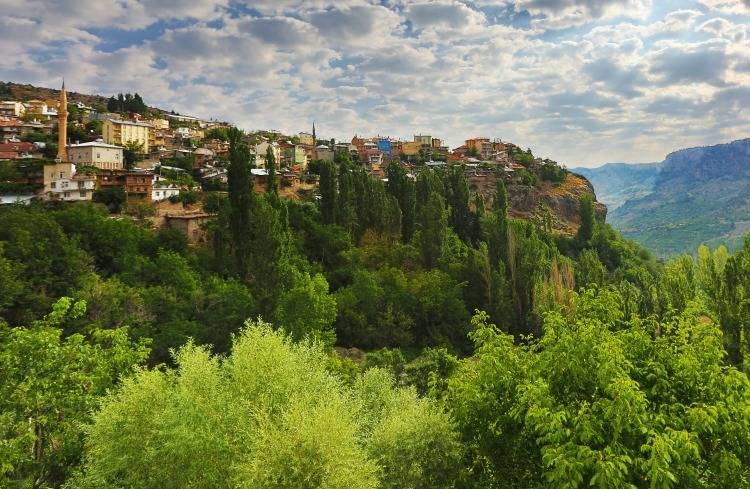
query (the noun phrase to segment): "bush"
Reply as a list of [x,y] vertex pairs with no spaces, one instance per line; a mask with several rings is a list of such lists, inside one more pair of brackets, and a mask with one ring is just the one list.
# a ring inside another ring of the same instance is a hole
[[551,163],[545,163],[541,168],[540,175],[542,180],[549,181],[555,183],[560,183],[564,181],[567,175],[567,171],[561,167],[555,164]]

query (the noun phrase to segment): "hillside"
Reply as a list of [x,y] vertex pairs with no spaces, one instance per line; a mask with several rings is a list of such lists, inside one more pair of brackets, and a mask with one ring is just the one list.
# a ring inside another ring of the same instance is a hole
[[[11,82],[4,82],[0,81],[0,100],[10,100],[25,101],[37,99],[42,100],[59,99],[60,90],[56,88],[52,88],[40,87],[28,84],[22,84]],[[87,94],[73,91],[67,91],[67,97],[69,102],[79,102],[105,112],[109,96]],[[171,111],[156,107],[148,106],[151,111],[158,113],[166,113]]]
[[[35,99],[42,100],[55,99],[59,98],[59,89],[55,89],[35,86],[28,84],[20,84],[11,82],[3,83],[4,88],[2,98],[6,98],[21,101],[26,101]],[[85,94],[73,91],[68,91],[67,95],[69,102],[80,102],[92,107],[106,107],[108,97],[97,95]]]
[[660,166],[660,163],[637,164],[615,163],[609,163],[596,168],[573,168],[572,171],[588,179],[596,191],[598,199],[606,205],[610,211],[619,208],[629,199],[642,198],[653,192]]
[[[606,217],[607,208],[602,202],[596,202],[593,185],[585,178],[569,172],[564,181],[558,184],[541,181],[535,186],[523,185],[517,182],[513,182],[507,185],[511,217],[528,220],[538,220],[543,219],[547,208],[550,212],[551,229],[556,233],[571,236],[575,234],[580,224],[579,205],[579,200],[582,194],[590,194],[594,196],[597,218],[603,221]],[[473,190],[482,194],[487,205],[491,205],[494,195],[496,177],[484,178],[468,178]]]
[[[725,144],[679,150],[669,154],[661,164],[655,176],[652,191],[644,195],[637,192],[647,188],[650,169],[640,174],[645,176],[641,186],[637,184],[630,185],[632,197],[610,213],[609,222],[626,236],[640,242],[659,256],[667,256],[694,251],[698,245],[704,243],[714,246],[721,244],[736,247],[750,228],[750,138]],[[610,181],[601,188],[616,188],[616,181]],[[630,181],[624,180],[621,185],[627,189]]]

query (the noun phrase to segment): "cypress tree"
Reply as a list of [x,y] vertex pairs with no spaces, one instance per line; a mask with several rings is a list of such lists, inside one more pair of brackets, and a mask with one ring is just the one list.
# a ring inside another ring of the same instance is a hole
[[320,181],[321,211],[322,219],[325,224],[334,224],[336,221],[336,209],[337,193],[336,170],[333,162],[329,161],[323,161],[320,165]]
[[577,233],[577,238],[581,246],[585,246],[591,239],[593,235],[594,225],[594,206],[592,197],[588,194],[583,194],[579,200],[579,206],[580,226]]
[[415,219],[415,204],[416,200],[415,185],[408,177],[404,168],[399,163],[393,163],[388,166],[387,174],[388,178],[387,191],[398,200],[402,218],[401,223],[402,227],[401,234],[402,241],[406,243],[410,241],[414,231]]
[[268,176],[267,185],[267,189],[269,193],[278,194],[278,187],[276,177],[276,163],[275,156],[273,152],[272,146],[269,144],[266,151],[266,167]]
[[229,150],[228,185],[230,207],[229,212],[229,226],[235,265],[235,273],[242,279],[246,281],[249,277],[249,258],[251,250],[251,234],[250,211],[253,184],[251,173],[250,153],[249,149],[244,141],[242,132],[236,128],[232,128],[229,133],[230,146]]
[[453,166],[448,174],[448,203],[450,207],[450,212],[449,223],[461,240],[467,243],[469,242],[471,233],[470,229],[469,194],[469,187],[462,167],[458,166]]
[[425,205],[420,218],[421,244],[422,256],[425,267],[429,269],[437,266],[442,253],[443,239],[447,225],[446,212],[442,197],[437,192],[433,192],[430,196],[428,201]]

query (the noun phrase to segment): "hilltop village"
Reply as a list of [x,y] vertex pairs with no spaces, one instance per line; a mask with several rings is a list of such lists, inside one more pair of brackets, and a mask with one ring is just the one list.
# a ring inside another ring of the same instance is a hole
[[[93,201],[105,204],[113,214],[126,214],[138,219],[149,219],[155,224],[184,230],[192,242],[204,239],[200,229],[210,215],[203,211],[201,196],[207,192],[226,191],[230,123],[204,120],[148,107],[139,94],[118,95],[97,106],[86,105],[84,97],[68,98],[64,83],[56,98],[0,101],[0,203],[27,203],[35,200],[59,202]],[[269,179],[267,158],[274,157],[275,177],[281,196],[298,199],[315,199],[317,194],[318,167],[321,162],[332,161],[344,154],[375,176],[387,181],[386,167],[394,162],[403,165],[412,179],[421,169],[461,165],[474,192],[492,200],[495,179],[502,178],[511,189],[512,210],[518,217],[547,219],[557,231],[570,234],[576,230],[577,200],[581,193],[594,193],[589,183],[551,160],[538,158],[514,144],[486,137],[473,137],[457,148],[449,148],[441,138],[426,134],[415,135],[411,141],[382,136],[355,135],[347,142],[318,136],[313,121],[310,131],[290,135],[274,130],[256,130],[245,134],[254,164],[252,171],[256,191],[263,192]],[[598,214],[603,215],[605,208],[597,203]]]

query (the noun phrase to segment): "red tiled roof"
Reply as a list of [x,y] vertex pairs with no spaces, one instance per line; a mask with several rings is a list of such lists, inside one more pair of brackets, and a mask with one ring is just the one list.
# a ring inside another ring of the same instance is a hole
[[16,143],[10,142],[12,143],[0,143],[0,152],[26,152],[33,151],[35,148],[34,144],[29,142],[20,142]]
[[14,119],[0,119],[0,126],[7,127],[19,127],[24,125],[21,121]]
[[15,152],[10,152],[0,151],[0,159],[16,159],[17,157],[17,153]]

